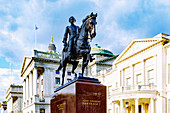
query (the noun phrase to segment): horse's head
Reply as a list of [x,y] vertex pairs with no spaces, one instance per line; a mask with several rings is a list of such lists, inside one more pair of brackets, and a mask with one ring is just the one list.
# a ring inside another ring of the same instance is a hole
[[97,13],[95,14],[91,13],[91,16],[90,14],[88,20],[87,18],[88,24],[88,29],[91,39],[93,39],[96,35],[96,26],[97,22],[96,21]]

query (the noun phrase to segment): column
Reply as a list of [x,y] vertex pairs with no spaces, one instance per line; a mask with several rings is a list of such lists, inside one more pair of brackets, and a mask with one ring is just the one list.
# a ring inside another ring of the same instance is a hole
[[120,88],[122,85],[122,70],[120,70]]
[[30,72],[29,76],[30,80],[29,78],[29,88],[30,94],[29,92],[29,97],[32,97],[32,74]]
[[115,111],[115,102],[112,102],[113,108],[113,113],[117,113]]
[[28,80],[27,84],[28,88],[27,86],[28,91],[27,92],[28,96],[27,99],[29,99],[30,95],[30,88],[29,84],[30,84],[29,76],[28,74],[27,80]]
[[37,69],[38,68],[34,67],[33,72],[33,94],[36,95],[37,95]]
[[124,105],[123,100],[122,98],[120,101],[120,113],[125,113]]
[[50,75],[49,72],[50,74],[50,70],[47,68],[44,69],[43,78],[43,91],[44,95],[43,93],[44,96],[48,96],[48,87],[49,77],[46,77]]
[[28,95],[28,80],[26,76],[26,82],[25,87],[26,85],[25,90],[25,94],[26,98],[25,99],[27,100],[25,100],[27,103]]
[[26,85],[25,87],[26,82],[24,78],[23,83],[23,99],[25,103],[26,99],[26,91],[25,93],[26,89]]
[[136,98],[135,101],[135,113],[138,113],[139,111],[138,106],[138,102],[139,98]]
[[146,82],[145,69],[145,60],[144,60],[140,63],[142,63],[142,72],[143,82],[142,80],[143,85],[144,85],[148,84]]
[[150,101],[150,105],[151,103],[150,108],[151,112],[149,113],[155,113],[154,110],[155,112],[154,107],[154,98],[151,98]]
[[124,88],[126,80],[125,79],[125,73],[124,75],[125,71],[123,68],[122,73],[122,83],[123,83],[122,85]]
[[132,84],[130,84],[134,87],[132,88],[135,89],[134,85],[135,87],[135,83],[134,78],[135,80],[134,71],[134,65],[131,66],[131,71],[132,77],[131,75],[132,79]]
[[142,113],[145,113],[145,104],[143,102],[142,107]]
[[50,82],[51,80],[50,84],[51,82],[50,89],[51,90],[50,93],[51,95],[54,91],[55,83],[54,85],[55,79],[55,74],[56,76],[54,69],[53,69],[50,74]]

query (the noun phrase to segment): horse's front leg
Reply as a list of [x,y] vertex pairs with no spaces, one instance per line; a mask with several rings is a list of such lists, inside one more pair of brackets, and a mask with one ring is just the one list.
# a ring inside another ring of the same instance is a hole
[[87,66],[89,61],[89,54],[87,54],[83,57],[82,70],[82,77],[84,74],[84,70]]
[[72,73],[75,74],[75,78],[77,78],[77,74],[74,72],[77,67],[79,62],[78,61],[74,61],[73,63],[72,61],[72,67],[73,65],[72,69]]

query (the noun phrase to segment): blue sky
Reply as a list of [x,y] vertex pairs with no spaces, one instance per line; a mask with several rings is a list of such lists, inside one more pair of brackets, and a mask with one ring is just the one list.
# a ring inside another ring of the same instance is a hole
[[[65,28],[69,24],[68,19],[70,16],[74,16],[77,20],[76,25],[81,25],[81,21],[91,12],[98,13],[97,22],[98,22],[97,29],[97,35],[91,44],[93,47],[96,42],[101,46],[110,50],[116,55],[121,53],[125,47],[129,44],[132,39],[143,38],[149,38],[155,36],[161,32],[165,33],[170,34],[170,2],[167,0],[102,0],[0,0],[0,101],[4,100],[5,92],[9,85],[13,83],[18,84],[23,84],[19,75],[22,63],[24,56],[30,56],[34,48],[35,34],[34,25],[35,27],[35,23],[39,28],[37,31],[37,49],[43,51],[47,51],[50,40],[51,33],[53,35],[55,44],[59,53],[62,49],[62,41]],[[9,68],[11,63],[12,67],[12,73]]]

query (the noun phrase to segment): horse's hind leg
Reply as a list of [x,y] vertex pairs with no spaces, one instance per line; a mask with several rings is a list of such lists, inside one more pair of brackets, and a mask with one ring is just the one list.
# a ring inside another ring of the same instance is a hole
[[60,71],[62,68],[62,63],[60,61],[60,64],[57,70],[58,71]]
[[79,62],[77,61],[76,61],[72,63],[73,67],[72,68],[72,73],[75,74],[75,78],[77,78],[77,74],[74,72],[77,67]]
[[64,63],[63,67],[62,80],[62,85],[64,85],[65,72],[67,63]]

